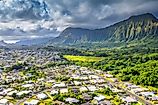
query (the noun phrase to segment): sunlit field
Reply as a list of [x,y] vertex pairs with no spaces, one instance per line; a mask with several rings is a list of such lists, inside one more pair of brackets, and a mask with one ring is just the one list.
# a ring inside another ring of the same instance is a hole
[[100,61],[104,59],[104,57],[99,57],[85,56],[80,56],[68,55],[64,55],[64,59],[65,58],[70,61],[78,61],[89,62],[93,62]]

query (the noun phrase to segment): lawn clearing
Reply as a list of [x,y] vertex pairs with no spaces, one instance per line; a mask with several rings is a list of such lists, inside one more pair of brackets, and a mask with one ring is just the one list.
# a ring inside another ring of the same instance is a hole
[[95,62],[100,61],[104,59],[104,57],[99,57],[85,56],[80,56],[68,55],[64,55],[64,59],[65,58],[70,61],[77,61],[90,62]]

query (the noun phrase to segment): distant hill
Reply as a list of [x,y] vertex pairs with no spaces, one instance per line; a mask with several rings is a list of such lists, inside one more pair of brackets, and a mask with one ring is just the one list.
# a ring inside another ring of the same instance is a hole
[[2,39],[0,42],[0,47],[4,47],[8,45],[9,44],[5,43]]
[[149,13],[144,14],[135,16],[132,16],[125,20],[105,28],[92,30],[88,29],[78,28],[70,28],[72,27],[67,28],[57,37],[51,41],[51,43],[62,44],[73,44],[89,42],[102,42],[106,41],[111,42],[127,42],[139,40],[144,39],[154,39],[158,37],[158,20],[156,17]]
[[15,44],[7,43],[3,40],[1,40],[0,43],[0,48],[10,48],[17,47]]
[[23,45],[28,46],[37,45],[41,45],[46,43],[53,39],[54,39],[54,37],[51,37],[47,38],[38,38],[34,39],[22,40],[16,43],[16,45]]

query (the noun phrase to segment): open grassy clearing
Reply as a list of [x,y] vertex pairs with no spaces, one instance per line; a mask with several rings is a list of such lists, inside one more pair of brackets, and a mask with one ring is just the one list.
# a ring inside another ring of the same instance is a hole
[[85,56],[80,56],[68,55],[64,55],[64,59],[65,58],[70,61],[77,61],[90,62],[102,61],[104,58],[105,57],[99,57]]

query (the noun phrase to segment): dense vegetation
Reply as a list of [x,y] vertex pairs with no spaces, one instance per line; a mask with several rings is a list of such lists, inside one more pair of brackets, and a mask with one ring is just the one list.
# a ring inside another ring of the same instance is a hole
[[65,54],[63,55],[66,55],[72,54],[73,55],[84,55],[89,56],[91,55],[85,52],[87,51],[83,50],[78,50],[75,48],[67,47],[63,46],[65,47],[61,46],[57,46],[59,47],[53,46],[48,46],[41,49],[43,49],[49,51],[56,52],[60,52],[61,55]]
[[[120,61],[115,62],[118,67],[118,68],[112,71],[112,74],[116,75],[117,78],[118,76],[121,80],[126,81],[130,81],[136,84],[140,85],[151,86],[158,87],[158,53],[153,53],[155,54],[151,54],[142,56],[135,56],[127,59],[127,61],[120,60]],[[125,65],[126,67],[124,67]],[[127,63],[127,66],[126,65]]]
[[[105,58],[100,61],[95,61],[87,62],[85,59],[84,61],[80,60],[73,61],[75,64],[83,66],[90,67],[97,69],[101,69],[105,71],[112,71],[110,72],[121,80],[126,81],[130,81],[136,84],[141,85],[147,86],[158,87],[158,49],[154,48],[125,48],[123,49],[104,49],[93,51],[93,54],[90,50],[90,54],[92,54],[95,56],[105,56],[103,57]],[[89,57],[85,57],[83,58],[87,58]]]

